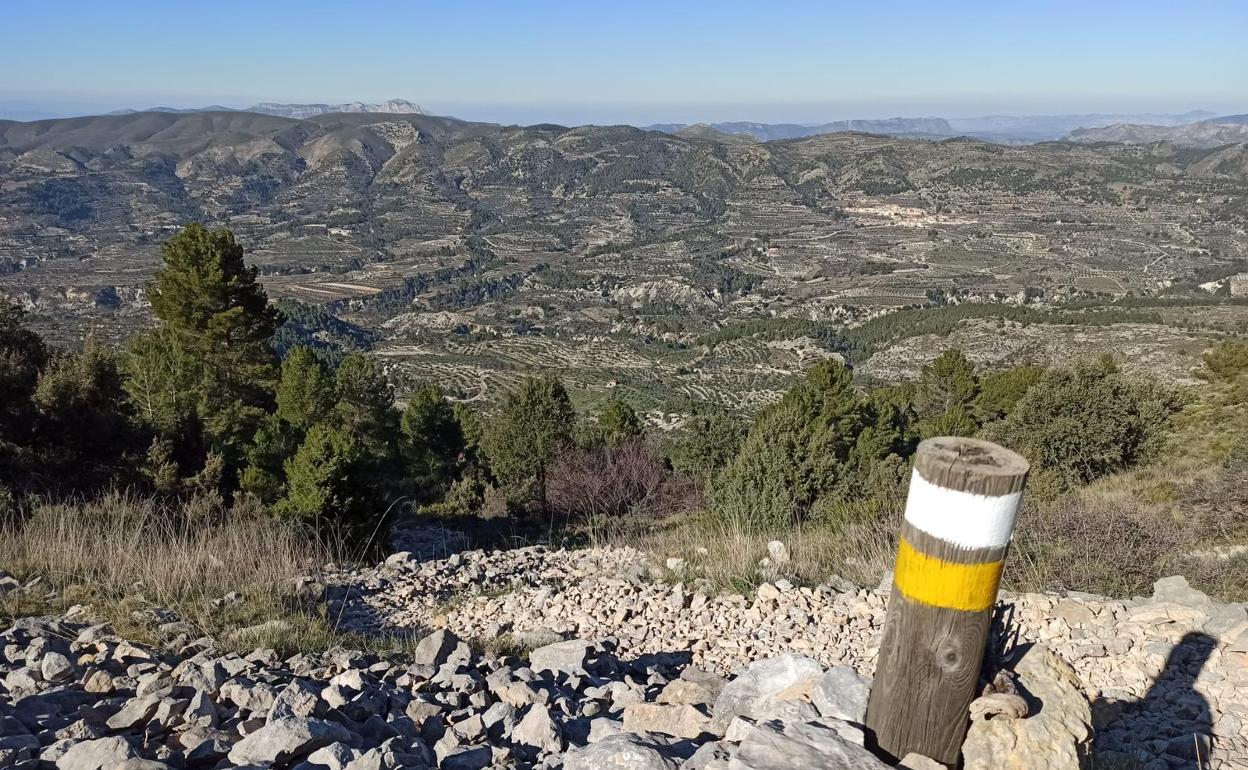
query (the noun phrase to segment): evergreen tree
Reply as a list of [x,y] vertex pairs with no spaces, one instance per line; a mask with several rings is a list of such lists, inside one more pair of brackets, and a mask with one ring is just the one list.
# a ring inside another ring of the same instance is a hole
[[357,469],[363,458],[360,443],[348,430],[324,422],[313,426],[295,454],[285,463],[286,495],[275,508],[280,516],[301,521],[319,527],[332,527],[340,524],[355,529],[364,526],[374,511],[370,506],[372,496]]
[[516,491],[531,485],[534,495],[543,511],[547,511],[546,478],[547,470],[558,449],[570,440],[575,421],[575,414],[566,390],[557,378],[550,375],[526,379],[520,388],[508,394],[500,411],[488,425],[483,438],[483,442],[490,469],[498,480]]
[[39,442],[44,449],[45,462],[74,474],[76,483],[82,486],[103,481],[115,470],[114,466],[131,444],[128,417],[120,408],[125,402],[116,360],[112,353],[101,346],[93,334],[88,336],[81,351],[54,357],[40,375],[34,397],[39,416],[38,422]]
[[972,405],[975,418],[982,424],[1005,418],[1012,412],[1017,403],[1044,374],[1045,368],[1041,366],[1023,365],[990,373],[982,377],[980,391]]
[[35,407],[32,399],[40,371],[47,359],[47,351],[40,337],[23,326],[24,310],[0,296],[0,481],[13,478],[19,469],[19,456],[32,439],[35,425]]
[[276,412],[265,417],[259,424],[255,435],[246,450],[246,466],[240,479],[240,487],[266,503],[272,503],[284,494],[286,482],[284,464],[294,453],[312,427],[328,418],[335,405],[337,392],[334,376],[311,348],[300,345],[290,349],[281,366],[276,395]]
[[431,500],[454,480],[460,458],[465,448],[464,435],[451,405],[446,399],[441,389],[434,385],[424,385],[413,393],[401,417],[400,424],[403,442],[403,453],[409,476],[418,488],[418,496]]
[[1172,415],[1182,406],[1177,394],[1153,381],[1123,374],[1109,355],[1048,370],[1018,402],[1008,418],[989,427],[988,437],[1024,455],[1032,464],[1035,491],[1059,491],[1132,466],[1152,456],[1162,447]]
[[469,404],[457,402],[452,405],[452,411],[464,441],[464,454],[466,462],[483,467],[485,462],[484,451],[483,447],[484,425],[480,416]]
[[[263,288],[255,281],[255,269],[245,265],[242,250],[228,230],[210,231],[194,223],[162,245],[164,264],[148,287],[154,313],[162,327],[136,340],[129,353],[127,390],[140,416],[178,444],[180,456],[202,455],[205,450],[222,456],[227,484],[232,482],[260,422],[271,409],[278,364],[269,343],[282,317],[268,302]],[[204,437],[203,449],[191,445],[183,436]]]
[[306,431],[297,431],[292,425],[275,415],[268,415],[260,424],[253,440],[246,450],[246,466],[240,478],[240,487],[268,505],[283,496],[285,489],[285,461],[293,455]]
[[1211,379],[1234,379],[1244,372],[1248,370],[1248,343],[1238,340],[1223,340],[1211,348],[1203,354],[1203,359],[1206,369],[1205,376]]
[[372,357],[356,353],[345,358],[337,371],[336,380],[337,401],[330,413],[332,422],[357,437],[366,453],[375,458],[393,457],[397,448],[398,416],[394,408],[394,391],[380,364]]
[[723,410],[716,409],[692,416],[684,428],[684,435],[672,448],[670,457],[673,467],[696,478],[705,484],[709,482],[717,472],[729,463],[736,454],[746,434],[746,425]]
[[875,463],[912,446],[905,415],[895,405],[880,409],[854,391],[851,373],[840,361],[830,360],[817,364],[775,404],[760,411],[737,455],[714,479],[709,499],[715,512],[739,525],[783,526],[807,517],[817,505],[851,497],[859,491]]
[[182,346],[198,356],[212,372],[216,383],[227,387],[246,403],[267,405],[276,377],[276,357],[269,343],[282,319],[279,312],[270,305],[263,289],[256,281],[256,268],[245,265],[242,248],[228,229],[210,231],[198,224],[191,224],[161,246],[165,265],[157,272],[149,290],[153,314],[176,335]]
[[919,430],[924,438],[940,435],[968,436],[974,434],[979,427],[971,415],[971,406],[979,392],[979,380],[974,370],[974,366],[959,349],[950,349],[922,367],[920,379],[917,387],[915,408],[921,420]]
[[597,433],[607,444],[616,445],[626,440],[640,436],[644,431],[641,420],[631,406],[620,398],[611,398],[597,418],[596,423]]
[[281,372],[276,394],[277,416],[301,434],[306,432],[312,425],[325,419],[329,414],[337,399],[334,377],[311,348],[300,345],[291,349],[281,365]]
[[189,435],[198,431],[197,407],[199,402],[198,388],[201,381],[202,366],[192,353],[179,345],[175,335],[170,330],[158,329],[138,336],[131,343],[121,361],[124,391],[137,419],[156,433],[172,443],[187,444]]

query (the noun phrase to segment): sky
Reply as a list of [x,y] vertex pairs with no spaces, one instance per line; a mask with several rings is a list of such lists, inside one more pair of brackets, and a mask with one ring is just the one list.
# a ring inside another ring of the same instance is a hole
[[578,0],[392,2],[289,0],[0,0],[0,117],[26,119],[155,106],[246,106],[260,101],[329,103],[406,98],[437,114],[510,123],[633,123],[718,121],[815,122],[853,118],[1207,110],[1248,113],[1248,1],[972,0],[861,2]]

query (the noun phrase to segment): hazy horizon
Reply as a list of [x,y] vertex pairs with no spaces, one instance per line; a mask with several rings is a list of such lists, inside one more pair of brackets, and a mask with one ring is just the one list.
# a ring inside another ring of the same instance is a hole
[[549,123],[568,125],[612,124],[635,125],[752,122],[756,123],[814,125],[843,120],[880,120],[894,118],[927,118],[966,119],[1000,116],[1021,117],[1103,114],[1136,116],[1169,115],[1203,112],[1226,115],[1248,112],[1248,103],[1223,105],[1206,103],[1142,105],[1087,104],[1057,105],[1050,109],[1019,109],[1007,103],[966,106],[934,104],[890,107],[829,104],[749,104],[737,105],[703,104],[674,105],[658,104],[484,104],[426,101],[413,96],[395,95],[381,99],[329,98],[301,101],[277,97],[253,101],[235,99],[197,100],[191,98],[86,100],[49,100],[9,97],[0,91],[0,120],[31,121],[107,114],[121,110],[143,110],[155,108],[201,109],[212,105],[241,110],[259,103],[317,103],[382,102],[392,99],[405,99],[421,106],[425,113],[474,121],[526,125]]
[[1248,25],[1248,5],[1236,2],[1107,2],[1090,5],[1063,0],[1010,8],[979,0],[939,5],[903,1],[878,9],[855,5],[790,3],[764,8],[743,2],[606,5],[543,0],[522,5],[491,1],[467,7],[428,3],[372,2],[345,10],[325,0],[277,1],[258,5],[230,0],[203,7],[135,0],[104,4],[73,0],[51,0],[12,8],[0,33],[0,116],[33,119],[155,107],[248,106],[257,102],[326,103],[408,98],[436,114],[505,123],[675,123],[732,121],[816,123],[848,119],[1014,115],[1180,113],[1199,109],[1227,115],[1248,110],[1248,50],[1239,40]]

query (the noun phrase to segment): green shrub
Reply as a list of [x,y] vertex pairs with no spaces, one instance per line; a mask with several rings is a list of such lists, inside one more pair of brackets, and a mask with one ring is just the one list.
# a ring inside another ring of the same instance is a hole
[[760,412],[735,458],[715,477],[710,494],[711,508],[734,524],[769,527],[782,526],[806,518],[816,504],[827,505],[825,498],[845,500],[858,493],[875,463],[893,454],[909,454],[914,439],[905,415],[893,404],[879,408],[854,390],[850,372],[840,361],[828,360],[817,365],[777,403]]
[[1234,379],[1248,370],[1248,343],[1236,340],[1224,340],[1214,346],[1203,354],[1203,360],[1207,371],[1206,375],[1213,379],[1220,379],[1227,380]]
[[643,424],[633,408],[626,402],[618,398],[611,398],[595,421],[596,433],[606,443],[613,445],[641,436],[644,431]]
[[992,372],[982,377],[980,381],[980,390],[972,405],[973,414],[982,423],[986,423],[1004,418],[1013,411],[1018,402],[1044,374],[1044,367],[1031,365],[1023,365],[1008,369]]
[[1033,466],[1033,490],[1047,474],[1055,489],[1069,488],[1133,466],[1155,454],[1166,438],[1172,416],[1182,406],[1175,392],[1149,379],[1130,376],[1120,371],[1108,356],[1049,370],[1022,397],[1009,417],[989,428],[988,437],[1027,456]]
[[696,479],[705,485],[736,455],[745,436],[747,427],[743,422],[719,408],[692,416],[684,428],[683,435],[674,443],[669,452],[671,464],[675,469]]

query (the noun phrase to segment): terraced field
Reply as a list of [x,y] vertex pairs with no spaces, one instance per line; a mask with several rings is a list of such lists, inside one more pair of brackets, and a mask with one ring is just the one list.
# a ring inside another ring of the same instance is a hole
[[[1228,294],[1230,276],[1248,271],[1248,175],[1242,146],[1195,150],[1167,146],[1051,143],[1011,147],[970,140],[925,141],[848,133],[760,143],[706,133],[690,137],[621,127],[507,127],[419,115],[337,114],[299,120],[244,113],[140,114],[0,125],[0,291],[27,307],[39,331],[70,344],[93,327],[118,343],[148,322],[144,285],[159,263],[159,243],[188,220],[233,228],[273,296],[316,305],[371,332],[401,388],[433,378],[462,398],[489,403],[528,371],[558,372],[586,405],[622,393],[666,424],[700,400],[748,411],[775,398],[795,374],[823,355],[848,355],[864,377],[911,377],[926,355],[959,344],[987,366],[1109,350],[1178,381],[1215,333],[1245,331],[1238,304],[1216,305],[1208,290]],[[1182,300],[1146,323],[995,327],[980,314],[964,323],[898,333],[867,351],[851,343],[857,328],[904,308],[992,302],[1004,319],[1022,304],[1043,311],[1162,295]],[[719,329],[767,323],[766,331],[704,344]]]

